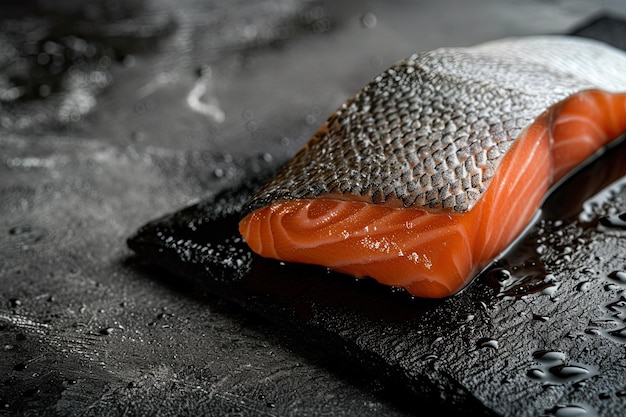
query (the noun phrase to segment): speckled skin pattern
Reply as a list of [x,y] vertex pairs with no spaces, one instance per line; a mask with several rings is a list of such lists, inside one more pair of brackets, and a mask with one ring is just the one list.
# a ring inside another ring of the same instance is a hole
[[338,109],[284,168],[249,201],[246,213],[281,200],[327,197],[395,206],[464,212],[471,209],[485,191],[504,156],[523,130],[548,108],[574,93],[595,88],[610,91],[626,91],[626,57],[622,52],[600,43],[583,38],[559,36],[513,38],[490,42],[470,48],[445,48],[413,55],[397,63],[378,76]]

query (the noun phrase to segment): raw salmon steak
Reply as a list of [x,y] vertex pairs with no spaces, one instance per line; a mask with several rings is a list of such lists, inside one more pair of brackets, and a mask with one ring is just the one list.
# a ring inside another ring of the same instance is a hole
[[552,186],[626,131],[626,56],[623,52],[593,40],[563,36],[541,36],[499,40],[468,48],[444,48],[411,56],[384,71],[333,113],[301,150],[246,205],[238,230],[252,250],[262,256],[292,262],[315,264],[358,277],[371,277],[386,285],[403,288],[416,297],[441,298],[457,293],[525,232]]

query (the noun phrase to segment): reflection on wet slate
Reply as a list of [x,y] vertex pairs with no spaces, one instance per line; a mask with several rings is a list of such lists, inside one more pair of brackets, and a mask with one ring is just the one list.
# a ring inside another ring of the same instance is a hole
[[27,2],[4,11],[0,24],[0,108],[4,111],[0,121],[2,128],[18,131],[44,126],[53,126],[79,120],[96,105],[96,96],[112,82],[111,67],[114,61],[132,65],[133,54],[153,49],[159,39],[173,33],[174,23],[170,16],[164,15],[139,18],[143,8],[142,2],[115,3],[111,2],[94,3],[89,7],[76,7],[66,4],[57,7],[70,9],[64,14],[58,11],[52,13],[43,4]]
[[[147,224],[128,240],[129,246],[145,259],[194,282],[199,287],[214,292],[285,327],[308,343],[317,343],[321,349],[348,357],[354,363],[386,377],[390,383],[418,404],[431,403],[450,411],[462,411],[467,415],[560,415],[577,410],[588,417],[601,408],[608,417],[623,412],[623,399],[616,394],[624,390],[623,364],[626,359],[623,340],[613,336],[624,326],[624,316],[605,317],[618,307],[623,287],[604,287],[609,277],[597,276],[607,261],[600,257],[572,262],[591,245],[598,247],[597,217],[584,224],[577,218],[586,200],[626,174],[626,168],[621,162],[626,154],[626,143],[622,141],[560,186],[545,203],[543,216],[520,242],[458,295],[441,301],[412,298],[403,291],[390,289],[367,279],[358,280],[317,267],[289,264],[261,258],[251,253],[236,231],[240,208],[261,181],[249,181],[245,185]],[[580,32],[600,33],[608,21],[626,33],[626,25],[602,18]],[[588,323],[596,323],[597,332],[587,332]],[[557,358],[544,352],[559,352]],[[615,36],[615,28],[607,36]]]

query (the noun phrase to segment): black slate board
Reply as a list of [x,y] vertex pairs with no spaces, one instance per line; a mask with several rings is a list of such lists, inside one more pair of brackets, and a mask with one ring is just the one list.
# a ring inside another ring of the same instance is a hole
[[[357,280],[316,267],[286,264],[253,255],[237,235],[238,212],[249,195],[271,172],[250,179],[244,185],[147,224],[128,240],[129,246],[144,259],[269,319],[296,335],[302,341],[346,360],[346,367],[357,366],[372,371],[388,383],[417,411],[429,403],[441,410],[479,416],[585,415],[622,416],[626,407],[626,312],[625,283],[619,271],[626,270],[626,234],[618,228],[601,226],[599,220],[623,209],[626,196],[622,188],[607,194],[585,222],[577,217],[584,201],[625,174],[626,145],[622,142],[560,186],[544,204],[544,215],[519,244],[457,296],[443,300],[414,299],[402,291],[389,289],[369,280]],[[603,16],[576,30],[574,34],[596,38],[623,48],[626,37],[626,23]]]

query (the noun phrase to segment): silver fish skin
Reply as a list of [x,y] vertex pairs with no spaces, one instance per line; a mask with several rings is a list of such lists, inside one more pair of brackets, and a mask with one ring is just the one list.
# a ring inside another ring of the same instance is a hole
[[281,200],[330,198],[436,211],[466,212],[471,209],[485,192],[505,155],[517,138],[538,116],[563,99],[584,90],[599,89],[611,92],[626,92],[626,53],[601,42],[578,37],[550,35],[502,39],[467,48],[443,48],[413,55],[395,64],[379,75],[334,112],[306,144],[247,204],[244,214]]

